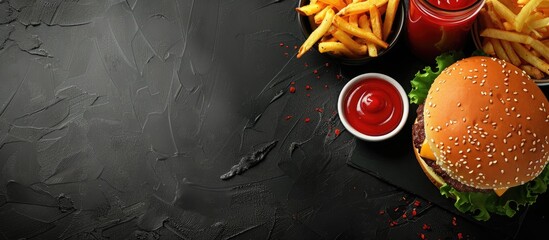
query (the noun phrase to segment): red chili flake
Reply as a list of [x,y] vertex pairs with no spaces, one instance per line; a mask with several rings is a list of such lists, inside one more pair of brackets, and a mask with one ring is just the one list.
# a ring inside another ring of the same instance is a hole
[[289,120],[293,118],[293,116],[291,115],[287,115],[285,118],[285,120]]
[[402,218],[406,219],[407,217],[407,216],[405,212],[402,216]]
[[289,48],[289,46],[287,45],[284,47]]
[[421,239],[425,239],[425,234],[421,233],[419,235]]
[[282,43],[279,43],[279,46],[282,46],[280,47],[284,46],[284,43],[280,42]]
[[421,202],[417,200],[415,200],[413,204],[415,207],[419,207],[421,204]]
[[[380,210],[379,209],[378,214],[381,215],[385,214],[385,211],[384,210]],[[337,129],[336,128],[336,130],[337,130]]]
[[460,231],[457,235],[458,239],[463,239],[463,235]]
[[314,70],[313,71],[314,74],[318,74],[318,70],[316,69]]
[[390,226],[392,227],[397,225],[399,223],[395,221],[391,221],[389,225]]
[[323,113],[324,110],[321,108],[317,108],[319,107],[315,108],[315,112],[316,111],[320,113]]
[[430,230],[431,229],[430,225],[428,225],[424,223],[422,227],[423,230]]
[[452,224],[453,226],[457,226],[457,221],[456,217],[453,217],[452,220]]
[[335,135],[338,136],[340,135],[341,131],[340,129],[336,128],[334,131]]
[[311,122],[310,121],[310,117],[309,119],[308,117],[303,120],[307,123]]
[[298,49],[298,46],[296,45],[294,45],[294,49]]
[[307,67],[309,66],[308,63],[304,63],[304,66]]
[[306,94],[307,97],[310,97],[310,94]]
[[412,216],[416,216],[417,214],[417,212],[415,208],[413,208],[412,211]]
[[285,52],[284,54],[287,58],[289,55],[289,53]]
[[310,90],[313,88],[309,85],[306,85],[305,88],[306,90]]
[[291,81],[293,82],[290,82],[291,85],[295,85],[295,81]]
[[337,80],[340,80],[344,77],[340,74],[337,74],[336,77]]
[[294,86],[290,86],[289,91],[291,93],[295,93],[296,89]]
[[316,79],[320,79],[320,76],[316,76]]
[[399,209],[399,207],[395,207],[397,208],[394,208],[394,212],[397,212]]

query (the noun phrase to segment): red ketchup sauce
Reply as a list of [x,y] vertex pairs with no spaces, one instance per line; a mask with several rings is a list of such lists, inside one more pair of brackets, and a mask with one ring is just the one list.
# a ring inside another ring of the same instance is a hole
[[479,10],[484,4],[484,0],[410,0],[407,28],[410,47],[415,55],[427,61],[433,61],[435,57],[446,51],[462,49],[468,39],[468,34]]
[[386,134],[395,129],[399,124],[403,116],[403,102],[397,88],[385,81],[376,78],[366,79],[359,82],[351,92],[345,96],[344,107],[344,114],[349,124],[358,131],[367,135],[378,136]]

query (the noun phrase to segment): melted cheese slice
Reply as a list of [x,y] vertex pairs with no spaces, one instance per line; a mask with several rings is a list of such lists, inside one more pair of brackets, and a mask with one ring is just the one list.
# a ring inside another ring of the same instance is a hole
[[421,147],[420,154],[421,157],[427,160],[436,160],[436,158],[429,145],[427,142],[428,141],[424,141]]
[[494,189],[494,191],[498,196],[502,196],[509,188],[497,188],[499,189]]
[[[428,160],[435,160],[436,158],[429,145],[426,140],[424,143],[422,145],[420,152],[420,156],[425,159]],[[497,189],[493,189],[495,193],[499,196],[501,196],[509,189],[507,188],[499,188]]]

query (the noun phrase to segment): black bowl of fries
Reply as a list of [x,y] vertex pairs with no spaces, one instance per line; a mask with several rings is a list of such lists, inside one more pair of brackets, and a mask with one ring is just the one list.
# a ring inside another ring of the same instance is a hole
[[[384,55],[397,43],[403,29],[406,14],[403,0],[394,0],[382,1],[378,4],[374,1],[347,3],[353,1],[322,1],[300,0],[297,8],[299,24],[306,39],[301,46],[297,54],[298,58],[315,50],[346,65],[361,65]],[[329,4],[326,2],[334,2]]]
[[549,86],[549,36],[547,23],[549,19],[547,12],[541,9],[546,7],[541,5],[541,1],[531,1],[537,6],[528,6],[528,4],[518,5],[503,1],[491,1],[486,4],[480,12],[476,21],[472,28],[471,33],[475,47],[490,56],[499,58],[519,67],[523,70],[540,86]]

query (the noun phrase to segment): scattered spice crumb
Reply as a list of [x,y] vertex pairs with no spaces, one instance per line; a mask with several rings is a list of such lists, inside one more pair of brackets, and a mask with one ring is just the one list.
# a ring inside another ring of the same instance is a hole
[[330,67],[330,63],[328,62],[326,62],[325,65],[325,67]]
[[313,88],[309,85],[306,85],[305,89],[307,90],[311,90]]
[[310,97],[310,94],[306,94],[307,97]]
[[452,217],[452,224],[453,226],[457,226],[457,221],[456,217]]
[[316,69],[314,70],[313,71],[314,74],[318,74],[318,70]]
[[282,46],[280,47],[284,46],[284,43],[280,42],[282,43],[279,43],[279,46]]
[[423,230],[430,230],[431,229],[430,225],[424,223],[422,227]]
[[307,123],[309,123],[311,121],[310,118],[308,118],[308,117],[303,120]]
[[315,107],[315,111],[320,112],[318,113],[322,113],[325,111],[321,108],[317,107],[316,109]]
[[325,89],[328,89],[328,85],[326,83],[324,86]]
[[293,116],[291,115],[287,115],[285,118],[285,120],[289,120],[293,118]]
[[344,77],[340,74],[337,74],[336,77],[337,80],[340,80]]
[[458,233],[457,234],[458,239],[463,239],[463,234],[460,232]]
[[340,129],[336,128],[334,131],[335,135],[338,136],[340,135],[341,131]]
[[291,93],[295,93],[296,89],[294,86],[290,86],[289,91]]
[[[385,211],[384,210],[380,210],[379,209],[378,214],[381,215],[385,214]],[[336,130],[337,130],[337,129],[336,128]]]

